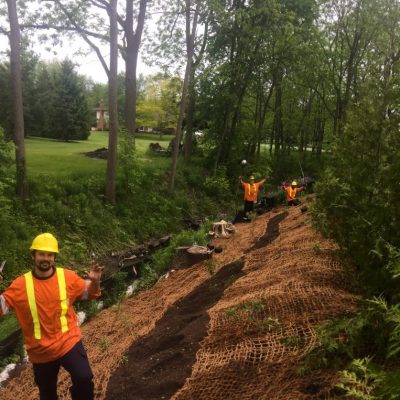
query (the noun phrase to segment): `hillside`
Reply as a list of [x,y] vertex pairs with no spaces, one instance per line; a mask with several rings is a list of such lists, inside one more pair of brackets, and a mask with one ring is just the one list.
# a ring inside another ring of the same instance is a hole
[[[105,310],[83,327],[84,340],[95,376],[96,399],[216,399],[269,399],[295,400],[327,398],[335,394],[336,374],[328,370],[311,372],[301,377],[298,372],[302,358],[316,343],[315,325],[340,313],[354,310],[357,298],[351,291],[344,275],[344,269],[339,260],[337,245],[323,238],[310,226],[310,216],[297,208],[280,208],[259,217],[252,223],[237,225],[238,231],[231,239],[219,239],[214,241],[224,248],[223,253],[214,255],[212,262],[198,264],[191,268],[174,271],[150,289],[139,293],[118,306]],[[33,379],[31,367],[29,366],[0,390],[2,400],[36,399],[38,395]],[[69,399],[67,376],[63,373],[59,380],[59,399]]]

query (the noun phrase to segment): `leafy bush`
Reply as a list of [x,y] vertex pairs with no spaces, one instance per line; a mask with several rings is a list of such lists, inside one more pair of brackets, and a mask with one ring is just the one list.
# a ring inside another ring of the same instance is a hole
[[126,286],[127,273],[123,272],[115,272],[111,278],[111,282],[108,286],[109,290],[105,291],[102,298],[104,302],[104,306],[107,307],[111,305],[116,303],[124,298],[126,290]]
[[358,400],[394,400],[400,397],[400,368],[385,369],[373,362],[371,357],[353,360],[347,368],[340,373],[340,381],[337,386],[345,392],[347,397]]
[[210,177],[206,177],[203,183],[204,189],[208,195],[212,195],[216,197],[223,198],[229,196],[230,189],[230,185],[228,180],[226,176],[226,168],[220,166],[217,170],[216,176]]
[[356,399],[396,399],[400,392],[400,387],[399,383],[400,371],[397,367],[400,361],[400,304],[391,306],[382,298],[374,298],[363,301],[357,313],[351,316],[345,316],[340,319],[328,321],[318,327],[317,332],[319,345],[307,354],[301,372],[306,373],[311,369],[318,368],[329,368],[342,369],[340,384],[338,386],[346,392],[348,397]]

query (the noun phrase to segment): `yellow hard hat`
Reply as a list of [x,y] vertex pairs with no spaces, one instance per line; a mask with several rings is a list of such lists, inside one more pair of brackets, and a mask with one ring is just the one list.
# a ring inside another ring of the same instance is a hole
[[254,181],[255,178],[252,174],[249,178],[251,181],[253,179]]
[[30,248],[31,251],[34,250],[49,252],[55,253],[59,253],[58,244],[57,239],[50,233],[42,233],[35,237]]
[[295,181],[294,180],[291,184],[291,186],[297,186],[297,182]]

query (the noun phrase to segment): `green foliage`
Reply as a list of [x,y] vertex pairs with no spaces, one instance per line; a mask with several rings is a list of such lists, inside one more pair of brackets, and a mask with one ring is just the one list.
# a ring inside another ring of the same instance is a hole
[[17,344],[13,354],[4,358],[0,359],[0,371],[9,364],[16,363],[20,362],[23,358],[25,355],[25,349],[23,341],[22,336],[21,337]]
[[400,369],[396,367],[390,366],[383,368],[375,363],[369,356],[364,358],[353,360],[347,368],[341,372],[340,380],[337,386],[345,392],[345,397],[360,400],[394,400],[399,398],[400,394]]
[[263,312],[265,308],[265,304],[262,301],[252,300],[243,303],[237,306],[234,306],[223,310],[223,312],[228,318],[237,319],[235,320],[244,319],[249,323],[245,333],[251,334],[255,332],[264,334],[273,330],[280,326],[278,319],[270,317],[266,317]]
[[13,314],[8,314],[10,315],[5,315],[0,321],[0,342],[6,339],[10,334],[10,332],[16,332],[19,328],[18,322],[15,315]]
[[[89,137],[91,116],[95,113],[90,109],[87,103],[87,91],[85,87],[86,80],[74,71],[74,66],[71,61],[65,60],[60,63],[55,62],[49,63],[41,62],[36,54],[28,50],[28,46],[23,44],[21,57],[25,131],[25,135],[39,136],[59,139],[67,141],[72,140],[85,140]],[[9,63],[1,63],[0,68],[0,91],[3,95],[0,99],[0,123],[6,130],[10,138],[13,128],[12,111],[13,108],[11,94]]]
[[80,301],[74,304],[74,308],[77,312],[81,311],[85,312],[85,317],[86,315],[85,322],[86,322],[93,318],[94,316],[98,314],[100,310],[98,306],[98,304],[96,300],[90,300],[86,301]]
[[362,359],[354,359],[347,369],[341,372],[340,383],[336,385],[346,393],[345,397],[349,397],[353,399],[362,400],[378,400],[378,398],[372,394],[376,391],[378,382],[382,377],[382,373],[372,366],[371,359],[369,358]]
[[399,383],[400,371],[398,367],[400,359],[400,304],[389,306],[382,297],[363,301],[356,314],[327,322],[318,327],[317,331],[319,345],[307,354],[300,372],[305,373],[314,368],[329,368],[342,369],[341,378],[338,387],[345,391],[346,397],[363,400],[386,399],[397,399],[400,394],[400,387]]
[[108,286],[109,288],[103,295],[104,306],[107,307],[113,304],[117,303],[124,298],[126,290],[126,283],[127,273],[121,272],[115,272],[111,277],[111,282]]
[[85,91],[83,85],[74,69],[73,63],[67,59],[61,63],[59,71],[55,78],[55,85],[53,89],[55,94],[52,111],[50,110],[52,131],[50,137],[61,139],[65,141],[76,140],[85,140],[89,137],[90,123],[90,111],[87,103]]
[[179,77],[175,77],[164,74],[158,74],[146,77],[142,86],[143,93],[139,94],[137,109],[137,123],[138,127],[150,127],[160,129],[175,129],[178,117],[179,103],[182,82]]
[[6,138],[3,130],[0,126],[0,208],[2,211],[0,214],[0,223],[3,219],[2,227],[5,222],[7,216],[11,209],[12,200],[7,196],[12,189],[14,181],[11,177],[11,167],[13,163],[12,150],[12,145]]
[[210,177],[206,177],[203,183],[204,188],[205,192],[209,195],[215,196],[219,198],[223,198],[229,196],[230,189],[230,185],[228,180],[226,176],[226,167],[219,167],[215,176]]
[[175,252],[175,248],[182,246],[190,246],[195,244],[203,246],[206,245],[208,238],[208,226],[203,226],[200,230],[196,231],[189,231],[185,230],[180,232],[172,238],[170,243],[166,248],[158,250],[151,258],[152,259],[151,270],[159,276],[166,272],[171,265]]
[[110,344],[109,339],[107,337],[103,337],[100,339],[99,346],[100,350],[103,352],[107,352],[109,348]]
[[118,153],[119,167],[122,171],[125,187],[126,192],[132,194],[138,191],[144,178],[145,174],[144,170],[140,166],[139,162],[135,148],[135,144],[129,133],[125,130],[120,130],[120,138],[118,144]]
[[159,275],[148,263],[141,268],[141,276],[139,285],[139,289],[147,289],[151,287],[157,282],[159,278]]
[[331,320],[318,327],[317,332],[319,345],[308,354],[305,360],[305,368],[333,367],[342,368],[353,359],[374,356],[376,361],[384,362],[388,360],[399,361],[400,347],[399,323],[400,319],[400,305],[389,306],[383,298],[373,298],[362,302],[357,313],[352,316],[345,316],[341,319]]
[[218,265],[217,261],[211,258],[211,259],[206,260],[205,263],[208,271],[211,276],[215,274],[215,271]]

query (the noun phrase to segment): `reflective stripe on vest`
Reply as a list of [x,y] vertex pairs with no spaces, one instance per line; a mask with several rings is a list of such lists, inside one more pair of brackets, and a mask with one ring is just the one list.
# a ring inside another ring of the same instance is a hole
[[[40,340],[41,338],[41,334],[40,323],[37,310],[37,306],[35,296],[32,272],[25,273],[26,286],[28,301],[31,313],[34,326],[34,338]],[[64,270],[61,268],[56,268],[57,277],[59,289],[60,298],[61,306],[61,317],[60,315],[61,329],[62,333],[68,332],[68,325],[66,315],[68,309],[65,278]]]
[[251,196],[251,186],[254,186],[254,191],[253,195],[254,194],[257,192],[257,188],[255,184],[251,185],[252,184],[246,184],[248,188],[248,195]]
[[295,199],[297,190],[295,189],[289,188],[289,198],[291,199]]
[[25,274],[25,276],[27,293],[29,305],[33,321],[34,327],[34,335],[35,339],[41,339],[41,334],[39,318],[38,316],[36,303],[35,296],[34,287],[33,283],[32,272],[29,272]]
[[65,277],[64,270],[61,268],[57,268],[56,271],[57,271],[57,275],[60,294],[61,308],[61,314],[60,318],[62,334],[68,331],[68,326],[66,316],[66,314],[68,310],[67,298],[66,289]]

